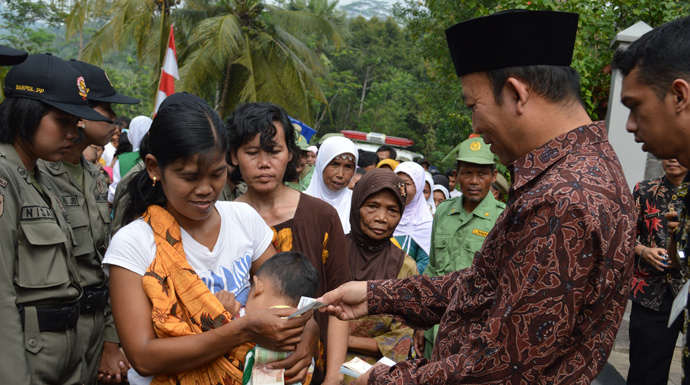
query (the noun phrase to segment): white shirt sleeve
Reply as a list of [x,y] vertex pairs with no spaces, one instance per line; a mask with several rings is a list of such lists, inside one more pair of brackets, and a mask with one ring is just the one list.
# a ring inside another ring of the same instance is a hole
[[139,275],[143,276],[155,257],[156,253],[156,246],[152,228],[141,218],[120,229],[112,239],[102,262],[103,268],[106,274],[109,274],[109,265],[114,265],[122,267]]
[[109,203],[113,203],[116,190],[118,184],[121,179],[121,177],[119,165],[119,158],[115,163],[113,167],[113,180],[109,187],[108,192],[108,196],[107,198]]
[[106,164],[104,165],[107,167],[111,167],[112,159],[113,161],[114,153],[116,152],[116,148],[111,144],[113,143],[109,143],[104,147],[104,151],[101,157],[105,160]]

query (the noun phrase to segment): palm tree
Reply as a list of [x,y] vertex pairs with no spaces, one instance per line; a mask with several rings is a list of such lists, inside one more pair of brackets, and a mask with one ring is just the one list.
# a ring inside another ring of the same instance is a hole
[[66,38],[69,39],[78,33],[79,41],[79,53],[77,59],[81,60],[81,56],[84,48],[83,34],[86,24],[90,21],[104,16],[110,7],[112,0],[75,0],[70,10],[65,19],[66,33]]
[[[338,9],[339,0],[276,0],[285,10],[306,12],[312,14],[319,15],[332,23],[342,37],[347,38],[349,33],[346,17],[346,12]],[[309,40],[311,45],[318,53],[331,52],[337,47],[333,47],[328,37],[321,34],[316,33],[304,34],[299,38],[304,41]]]
[[111,11],[112,19],[97,32],[85,47],[85,60],[100,61],[103,53],[115,47],[134,42],[141,60],[151,63],[153,68],[160,68],[167,41],[167,28],[174,21],[182,89],[199,95],[212,102],[223,117],[240,102],[269,101],[284,106],[291,115],[307,120],[311,120],[310,101],[313,98],[325,104],[326,99],[315,78],[325,70],[321,60],[298,36],[311,32],[327,36],[334,45],[341,46],[342,38],[332,23],[324,17],[301,11],[287,11],[278,7],[265,5],[256,0],[187,0],[182,7],[168,0],[116,0]]

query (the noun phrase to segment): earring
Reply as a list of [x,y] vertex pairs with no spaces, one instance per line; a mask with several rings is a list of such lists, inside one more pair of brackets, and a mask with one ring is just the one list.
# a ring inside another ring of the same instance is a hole
[[152,187],[155,187],[157,179],[154,175],[153,180]]
[[81,125],[80,123],[79,128],[83,129],[81,130],[85,129],[85,122],[81,122]]

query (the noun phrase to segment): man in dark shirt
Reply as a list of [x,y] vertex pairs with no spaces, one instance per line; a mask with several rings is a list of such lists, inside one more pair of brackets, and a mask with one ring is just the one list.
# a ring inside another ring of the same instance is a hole
[[[686,168],[690,168],[690,86],[690,17],[685,17],[660,26],[645,34],[625,49],[617,52],[614,57],[613,66],[623,74],[621,102],[631,110],[625,128],[635,135],[635,141],[643,143],[642,149],[652,153],[661,159],[675,159]],[[688,271],[686,256],[690,256],[690,243],[688,239],[690,232],[690,197],[687,176],[678,190],[678,195],[684,202],[678,218],[680,222],[673,232],[674,239],[668,246],[671,266],[680,264],[682,270]],[[683,360],[685,374],[683,384],[690,384],[690,347],[686,339]],[[679,294],[679,301],[687,301],[688,286],[684,286]],[[674,218],[673,214],[667,214],[667,218]]]
[[638,241],[635,247],[635,261],[630,298],[633,303],[630,318],[630,352],[629,356],[630,364],[627,380],[627,385],[666,385],[677,338],[682,329],[683,317],[679,317],[671,327],[667,327],[673,300],[680,288],[682,279],[679,269],[669,265],[667,254],[667,220],[663,214],[681,209],[682,202],[677,193],[678,187],[688,171],[674,159],[661,161],[665,174],[660,178],[639,182],[633,192],[637,213],[637,225]]
[[510,169],[513,183],[507,207],[487,236],[471,267],[439,277],[416,276],[405,279],[349,283],[323,296],[328,312],[346,320],[373,314],[389,314],[418,329],[441,324],[431,359],[408,360],[391,367],[378,366],[357,379],[357,384],[589,384],[605,365],[620,324],[629,293],[633,261],[635,215],[633,201],[615,152],[607,140],[604,123],[592,123],[581,102],[578,72],[570,67],[578,20],[577,14],[539,11],[508,11],[460,23],[448,29],[446,34],[456,71],[462,81],[464,102],[472,110],[473,128]]

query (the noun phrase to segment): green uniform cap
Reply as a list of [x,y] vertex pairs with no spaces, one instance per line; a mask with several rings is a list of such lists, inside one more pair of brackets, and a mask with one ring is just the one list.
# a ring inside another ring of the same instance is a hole
[[295,131],[295,142],[301,151],[308,151],[309,144],[305,137],[301,134],[301,126],[295,123],[292,124]]
[[494,164],[494,156],[491,152],[488,146],[481,137],[475,137],[466,140],[460,145],[457,160],[460,161],[477,164]]
[[300,134],[298,134],[298,136],[296,139],[296,143],[300,149],[300,150],[304,151],[308,151],[309,144],[304,136]]

